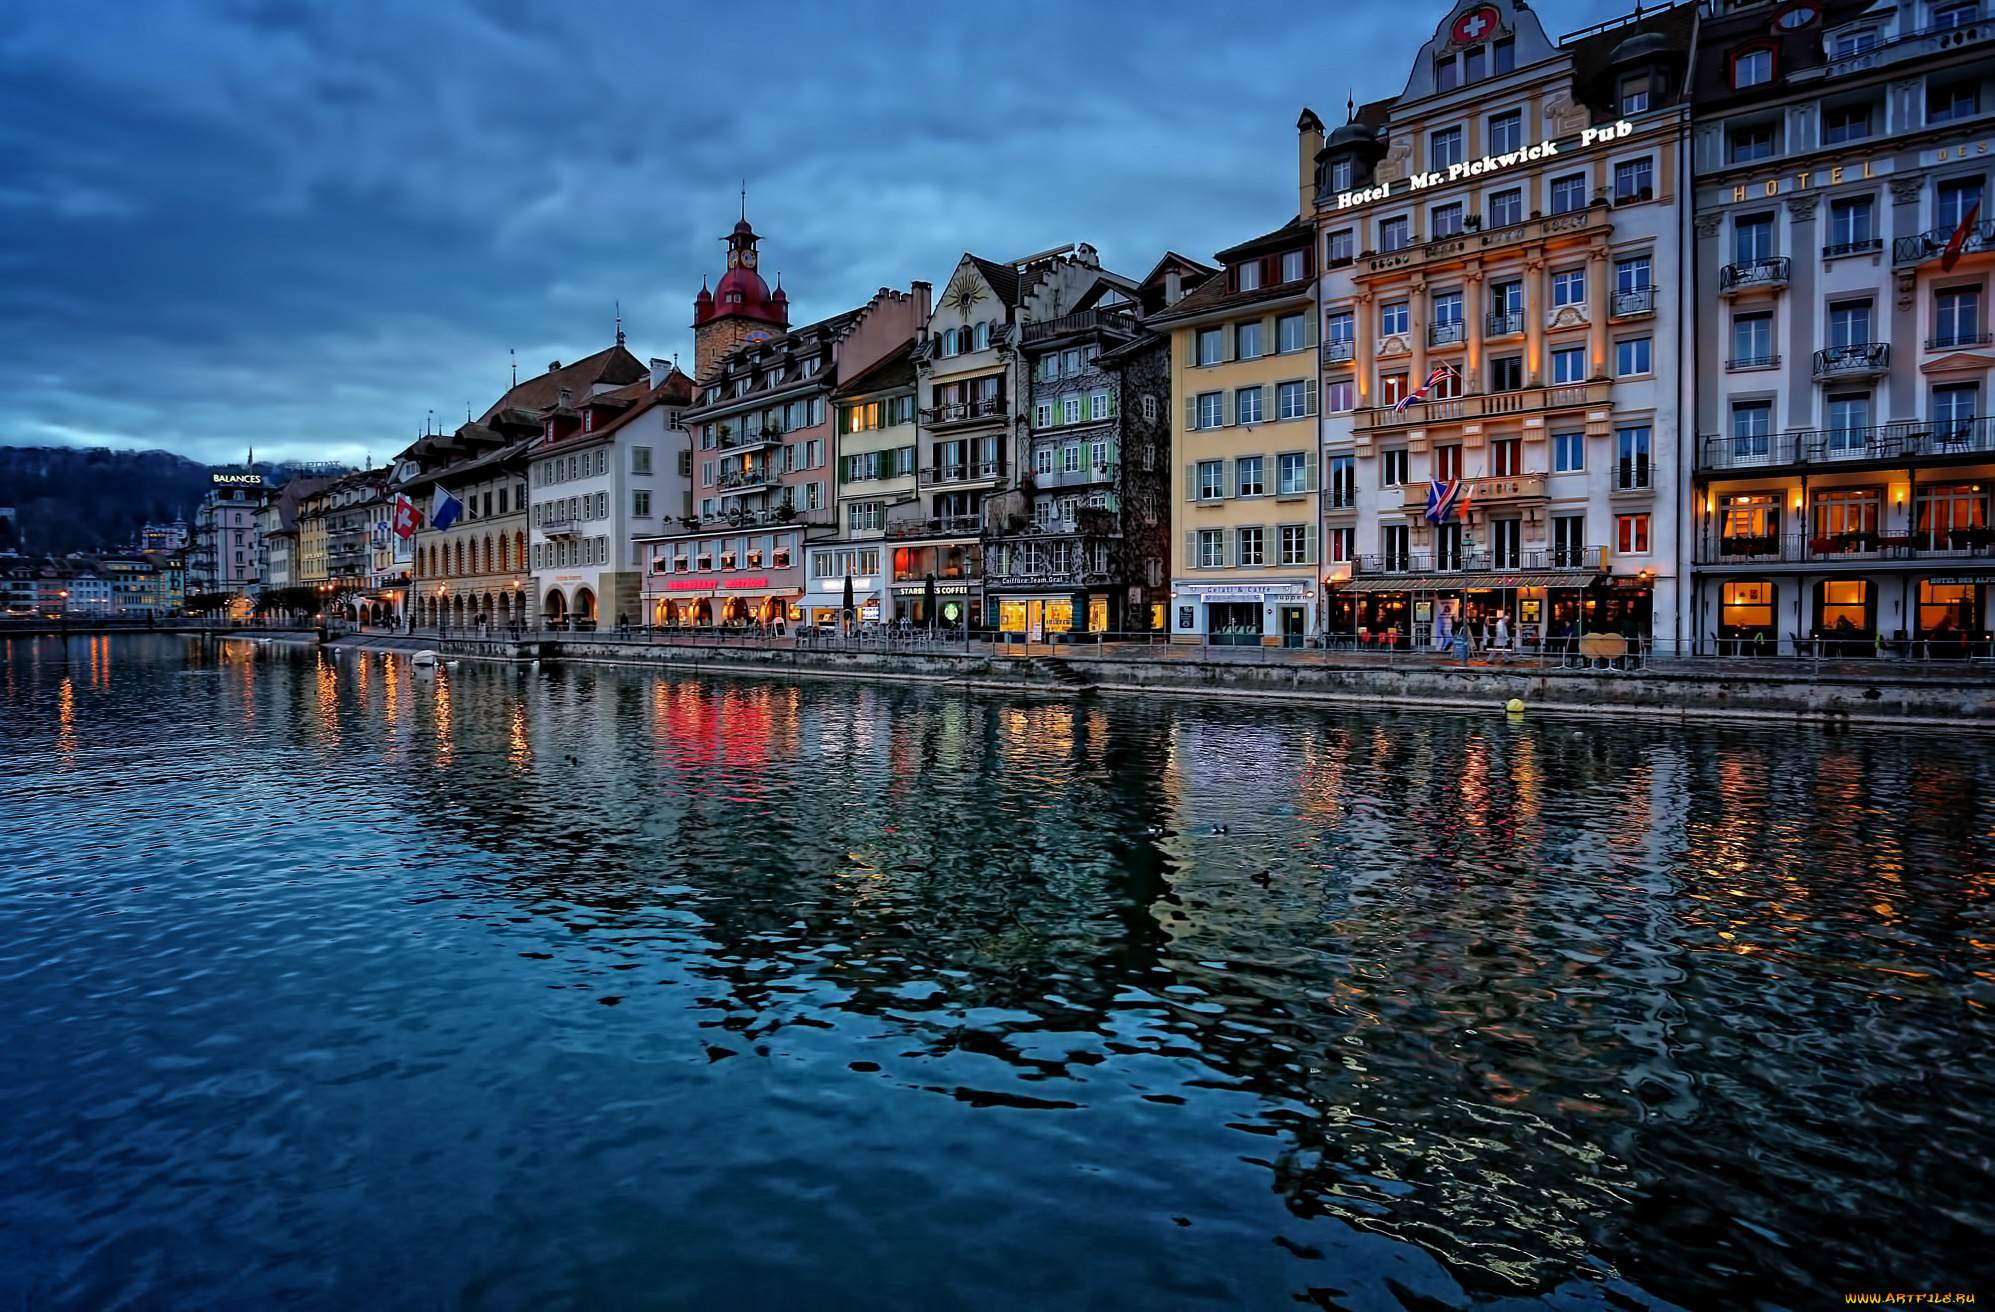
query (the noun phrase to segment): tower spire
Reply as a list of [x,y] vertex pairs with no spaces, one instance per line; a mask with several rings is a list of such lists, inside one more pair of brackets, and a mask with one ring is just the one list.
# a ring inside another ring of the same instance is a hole
[[615,339],[617,347],[623,347],[625,343],[625,334],[622,324],[619,299],[615,302],[616,314],[616,328]]
[[512,386],[517,387],[518,383],[517,372],[517,365],[516,352],[514,348],[509,348],[509,356],[511,360],[511,364]]

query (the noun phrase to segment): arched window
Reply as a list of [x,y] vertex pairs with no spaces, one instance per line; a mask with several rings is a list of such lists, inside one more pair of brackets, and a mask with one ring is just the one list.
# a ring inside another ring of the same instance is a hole
[[498,544],[498,569],[502,572],[509,569],[510,545],[509,539],[501,535]]
[[460,540],[454,543],[454,574],[461,576],[465,573],[464,543]]
[[494,570],[494,547],[493,540],[488,534],[483,541],[483,552],[484,572],[489,573]]
[[527,562],[527,548],[526,535],[523,530],[515,534],[515,543],[514,558],[517,563],[517,568],[525,569]]

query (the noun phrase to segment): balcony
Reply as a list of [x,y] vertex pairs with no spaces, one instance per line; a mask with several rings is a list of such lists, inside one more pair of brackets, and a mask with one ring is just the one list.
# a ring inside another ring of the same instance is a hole
[[1355,354],[1355,342],[1350,340],[1332,340],[1324,342],[1321,349],[1323,363],[1330,364],[1353,361]]
[[889,519],[885,527],[885,536],[890,539],[924,537],[976,537],[982,534],[983,521],[980,514],[907,519]]
[[1814,353],[1813,376],[1818,381],[1874,378],[1889,372],[1890,348],[1889,343],[1877,342],[1825,348]]
[[1989,346],[1991,339],[1989,334],[1966,330],[1957,330],[1927,339],[1925,346],[1927,351],[1962,349],[1977,349]]
[[1613,491],[1624,493],[1642,493],[1652,491],[1657,481],[1654,462],[1646,456],[1620,457],[1615,461]]
[[1656,311],[1658,289],[1654,285],[1617,290],[1612,293],[1610,318],[1633,318],[1653,315]]
[[1995,25],[1983,20],[1924,28],[1881,43],[1828,64],[1818,76],[1825,78],[1835,78],[1919,59],[1995,39]]
[[756,433],[731,431],[717,436],[717,448],[725,450],[755,450],[780,445],[786,434],[780,427],[764,429]]
[[1485,335],[1492,338],[1522,334],[1525,330],[1525,315],[1520,311],[1500,313],[1492,313],[1486,316],[1486,328]]
[[1115,310],[1086,310],[1047,320],[1030,322],[1024,325],[1023,340],[1028,342],[1104,329],[1131,336],[1138,331],[1139,325],[1136,319],[1128,313]]
[[1937,534],[1915,532],[1893,535],[1870,533],[1847,533],[1815,538],[1804,534],[1720,536],[1704,533],[1697,541],[1696,564],[1709,566],[1826,565],[1873,562],[1985,559],[1995,556],[1995,530],[1969,529]]
[[997,481],[1004,476],[1005,469],[1003,460],[970,461],[918,469],[918,487],[956,486]]
[[1087,466],[1071,471],[1061,470],[1031,475],[1034,486],[1041,490],[1102,484],[1113,484],[1116,480],[1118,469],[1114,463],[1100,466]]
[[1405,428],[1522,414],[1537,411],[1578,409],[1609,404],[1611,384],[1604,381],[1497,392],[1432,401],[1408,407],[1404,412],[1396,413],[1390,405],[1353,411],[1353,433],[1361,434],[1388,429]]
[[[1466,490],[1472,508],[1495,507],[1501,508],[1540,502],[1547,497],[1547,475],[1540,473],[1532,474],[1495,476],[1466,480]],[[1424,514],[1428,501],[1429,483],[1415,482],[1402,485],[1403,506],[1406,512]]]
[[1514,246],[1596,231],[1611,231],[1606,207],[1587,207],[1574,211],[1479,231],[1456,234],[1358,260],[1361,278],[1391,274],[1429,263],[1452,262]]
[[1812,429],[1742,437],[1707,435],[1701,439],[1699,470],[1757,469],[1861,461],[1895,462],[1995,454],[1995,418],[1983,417],[1968,419],[1898,421],[1882,425],[1836,429]]
[[1825,260],[1847,256],[1879,252],[1882,248],[1882,239],[1877,237],[1855,239],[1845,242],[1827,245],[1822,248],[1822,255]]
[[1465,339],[1465,325],[1459,321],[1430,324],[1428,328],[1428,341],[1430,346],[1437,346],[1462,343]]
[[724,493],[731,491],[737,492],[758,490],[776,481],[768,469],[758,468],[750,470],[725,470],[719,475],[718,486]]
[[1721,271],[1719,288],[1721,296],[1734,296],[1751,291],[1784,289],[1790,284],[1792,276],[1792,260],[1788,257],[1775,257],[1726,265]]
[[1777,368],[1781,362],[1781,356],[1777,354],[1735,357],[1726,362],[1726,368],[1731,371],[1740,371]]
[[[1957,226],[1941,226],[1914,235],[1895,239],[1893,246],[1893,261],[1896,266],[1916,265],[1940,258],[1957,230]],[[1995,219],[1983,219],[1970,229],[1962,249],[1963,255],[1985,252],[1995,240]]]
[[1411,552],[1359,555],[1352,560],[1354,576],[1450,573],[1572,572],[1577,579],[1606,570],[1606,548],[1596,546],[1580,548],[1557,548],[1516,551],[1502,557],[1487,549],[1457,552]]
[[985,422],[1003,418],[1007,411],[1002,397],[977,399],[972,401],[940,405],[924,409],[920,412],[922,424],[931,428],[941,428]]

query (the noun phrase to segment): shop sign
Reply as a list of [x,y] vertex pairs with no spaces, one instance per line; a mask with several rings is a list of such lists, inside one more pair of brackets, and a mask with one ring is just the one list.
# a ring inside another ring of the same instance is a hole
[[[962,583],[949,583],[937,582],[934,586],[934,590],[938,596],[957,595],[967,595],[971,590],[969,585]],[[926,590],[926,583],[893,584],[892,592],[896,595],[904,595],[921,596]]]
[[1971,585],[1995,583],[1995,574],[1980,574],[1976,575],[1939,576],[1929,577],[1925,582],[1936,585]]
[[265,481],[263,476],[254,474],[219,474],[211,474],[212,483],[219,485],[263,486]]
[[[1627,137],[1635,131],[1632,123],[1624,119],[1602,127],[1583,129],[1577,138],[1543,142],[1501,154],[1452,164],[1447,169],[1414,173],[1407,178],[1407,191],[1416,191],[1485,175],[1557,157],[1562,149],[1579,149]],[[1339,193],[1334,204],[1341,210],[1389,199],[1393,193],[1391,182]]]
[[723,580],[709,579],[673,579],[666,582],[666,590],[702,591],[736,589],[762,589],[770,586],[767,578],[736,579]]
[[1787,191],[1808,190],[1811,186],[1840,184],[1847,180],[1871,179],[1892,172],[1887,166],[1881,173],[1874,169],[1873,161],[1866,159],[1859,164],[1841,165],[1796,173],[1791,180],[1776,177],[1757,183],[1738,184],[1733,187],[1731,200],[1737,202],[1780,195]]

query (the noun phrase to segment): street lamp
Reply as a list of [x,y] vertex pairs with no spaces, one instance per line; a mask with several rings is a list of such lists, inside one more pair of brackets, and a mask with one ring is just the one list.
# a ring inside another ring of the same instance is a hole
[[513,634],[517,637],[523,626],[524,612],[521,594],[521,582],[516,577],[511,584],[514,595],[511,609]]
[[446,633],[446,619],[447,613],[444,603],[447,591],[445,586],[439,585],[436,591],[436,596],[438,601],[437,626],[440,639]]

